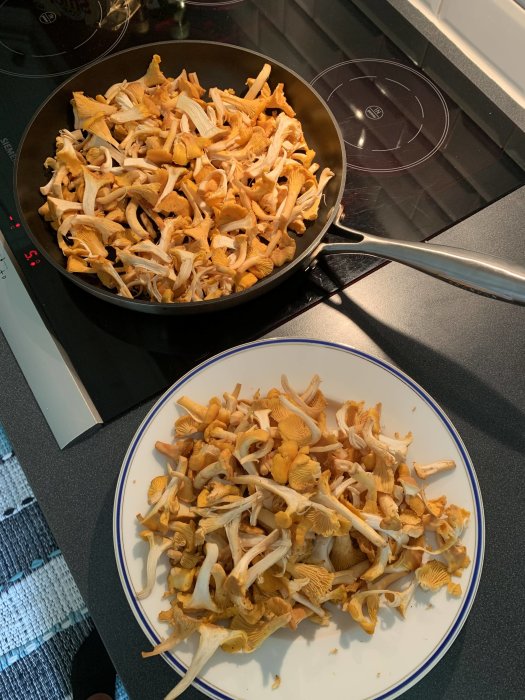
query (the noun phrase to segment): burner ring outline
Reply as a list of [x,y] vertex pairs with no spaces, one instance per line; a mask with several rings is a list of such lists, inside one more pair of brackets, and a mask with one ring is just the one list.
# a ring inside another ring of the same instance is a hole
[[[129,9],[126,5],[126,17],[114,41],[102,52],[95,58],[85,63],[66,70],[50,73],[37,73],[37,74],[12,71],[0,67],[0,74],[4,74],[16,77],[27,78],[41,78],[62,76],[74,73],[93,64],[110,53],[118,44],[124,35],[128,27],[130,19]],[[89,37],[79,44],[74,46],[72,50],[75,50],[91,39],[96,33],[100,26],[103,15],[101,3],[97,0],[97,4],[99,7],[99,20],[96,28]],[[67,53],[67,50],[53,54],[39,55],[31,55],[30,58],[47,58],[59,56]],[[0,40],[0,45],[9,51],[18,55],[24,56],[25,54],[10,47]],[[4,0],[0,4],[0,12],[3,6],[7,4],[8,0]]]
[[[441,92],[435,84],[426,76],[422,73],[404,64],[389,59],[369,58],[361,58],[342,61],[327,68],[316,75],[310,82],[313,87],[326,74],[336,69],[349,64],[360,63],[380,63],[389,64],[411,72],[418,78],[424,81],[438,98],[441,104],[443,111],[444,122],[442,131],[437,141],[432,149],[426,154],[415,161],[398,167],[382,168],[366,167],[350,163],[347,159],[347,168],[368,172],[395,172],[405,170],[418,165],[434,155],[439,149],[445,140],[449,130],[450,118],[448,108],[444,98]],[[336,90],[340,88],[343,83],[334,88],[331,92],[328,98],[323,98],[327,102]],[[363,78],[371,78],[372,76],[365,75],[350,79],[353,80]],[[418,136],[422,127],[422,123],[420,128],[415,135],[409,142]],[[414,93],[419,104],[424,116],[424,111],[420,101]],[[409,88],[403,85],[405,89]]]
[[244,0],[219,0],[216,2],[207,2],[204,0],[186,0],[185,5],[203,6],[207,6],[211,7],[216,6],[225,6],[229,5],[238,4]]

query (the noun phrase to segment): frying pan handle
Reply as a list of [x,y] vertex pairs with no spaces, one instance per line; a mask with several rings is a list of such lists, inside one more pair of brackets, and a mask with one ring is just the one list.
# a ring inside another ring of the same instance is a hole
[[476,293],[518,304],[525,304],[525,267],[504,261],[490,256],[453,247],[433,244],[410,242],[379,238],[344,226],[337,219],[335,225],[352,239],[347,243],[334,243],[320,244],[312,256],[340,253],[358,253],[371,255],[402,263],[450,283]]

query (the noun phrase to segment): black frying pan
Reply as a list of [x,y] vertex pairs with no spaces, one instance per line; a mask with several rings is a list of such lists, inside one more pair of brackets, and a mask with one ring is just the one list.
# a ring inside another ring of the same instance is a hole
[[[314,89],[295,72],[262,54],[228,44],[200,41],[154,43],[128,49],[105,58],[74,75],[55,90],[37,112],[22,137],[15,168],[15,191],[20,217],[35,245],[49,262],[63,274],[86,291],[114,304],[145,312],[161,314],[179,314],[211,311],[240,304],[273,288],[298,268],[306,268],[314,256],[321,253],[365,253],[399,261],[473,291],[525,304],[525,269],[507,264],[490,257],[437,245],[412,243],[382,239],[347,228],[335,221],[344,187],[346,168],[345,147],[337,124],[327,105]],[[56,242],[55,232],[37,213],[44,200],[39,189],[48,179],[42,164],[54,151],[55,138],[61,128],[72,128],[73,118],[70,100],[74,91],[82,91],[91,96],[105,92],[109,86],[124,79],[134,80],[143,75],[154,53],[162,57],[162,69],[165,74],[175,76],[184,68],[198,74],[201,84],[206,87],[234,88],[237,94],[244,94],[246,79],[257,75],[265,62],[272,66],[270,85],[282,82],[288,99],[301,121],[308,145],[316,151],[316,160],[322,168],[329,167],[335,174],[326,187],[317,220],[311,223],[304,234],[296,237],[297,247],[295,258],[247,290],[209,301],[167,304],[123,298],[103,286],[95,276],[72,274],[66,271],[66,260]],[[335,223],[353,242],[340,244],[322,244],[322,238],[331,223]]]

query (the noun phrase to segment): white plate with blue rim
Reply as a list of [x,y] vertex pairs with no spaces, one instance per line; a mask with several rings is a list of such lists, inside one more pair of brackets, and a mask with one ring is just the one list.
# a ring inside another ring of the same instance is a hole
[[[164,596],[168,565],[160,566],[152,594],[144,600],[138,600],[135,593],[143,587],[147,545],[138,536],[140,528],[135,514],[147,512],[147,489],[152,478],[165,470],[165,459],[154,450],[155,441],[171,442],[174,422],[182,413],[175,401],[184,394],[201,403],[232,389],[240,381],[245,396],[280,385],[280,375],[285,373],[293,387],[304,388],[315,373],[320,374],[324,395],[339,404],[348,399],[363,400],[369,406],[382,402],[382,429],[386,435],[414,433],[407,462],[427,463],[442,459],[454,459],[457,468],[431,479],[425,489],[429,499],[446,494],[448,501],[471,511],[468,527],[461,539],[472,561],[458,580],[462,589],[461,597],[451,597],[444,588],[434,594],[418,589],[403,620],[396,610],[381,608],[375,635],[369,636],[345,613],[333,608],[330,626],[320,627],[305,620],[296,632],[281,628],[253,654],[231,655],[219,650],[192,684],[202,693],[217,700],[275,700],[280,697],[317,700],[321,697],[350,697],[354,700],[389,700],[403,694],[435,666],[454,642],[472,607],[480,579],[484,549],[484,521],[481,494],[472,462],[462,441],[448,417],[428,393],[404,373],[384,361],[359,350],[340,344],[316,340],[287,338],[255,341],[220,353],[190,371],[165,392],[141,423],[126,453],[117,484],[114,508],[114,545],[121,582],[134,615],[145,634],[145,651],[169,635],[169,625],[158,620],[158,613],[170,607]],[[197,645],[196,635],[162,657],[174,670],[174,686],[189,665]],[[281,679],[279,689],[272,689],[276,675]]]

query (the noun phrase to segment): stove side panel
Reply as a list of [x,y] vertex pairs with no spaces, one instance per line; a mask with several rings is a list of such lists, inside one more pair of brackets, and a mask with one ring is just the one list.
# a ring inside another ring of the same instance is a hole
[[100,424],[102,420],[60,346],[44,324],[18,272],[18,266],[4,237],[0,231],[0,327],[61,449]]

